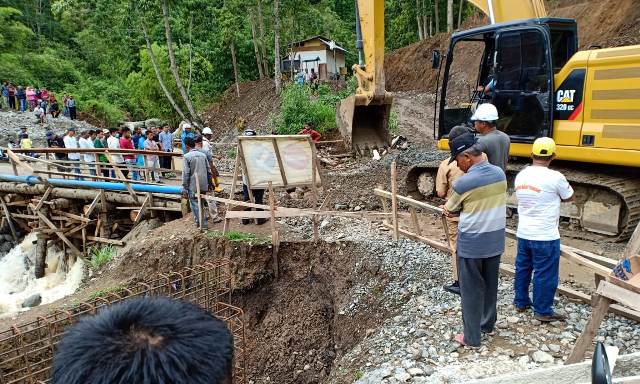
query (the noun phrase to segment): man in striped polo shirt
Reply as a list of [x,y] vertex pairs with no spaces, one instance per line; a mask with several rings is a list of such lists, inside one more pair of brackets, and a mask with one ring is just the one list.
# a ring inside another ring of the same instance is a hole
[[491,164],[483,157],[482,152],[478,147],[475,135],[471,133],[465,133],[452,140],[450,144],[452,156],[451,162],[456,160],[459,168],[466,173],[453,184],[453,191],[444,208],[445,216],[452,217],[459,215],[457,253],[458,269],[464,328],[464,332],[456,336],[455,340],[461,344],[472,347],[479,347],[481,342],[481,333],[493,334],[497,316],[497,293],[500,258],[505,248],[506,196],[507,185],[505,174],[500,168]]

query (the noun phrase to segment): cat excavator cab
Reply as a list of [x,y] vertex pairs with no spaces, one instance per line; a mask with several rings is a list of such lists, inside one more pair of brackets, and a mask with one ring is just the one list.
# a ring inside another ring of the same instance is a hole
[[366,150],[384,148],[390,144],[388,125],[392,101],[392,97],[385,89],[384,58],[385,45],[384,28],[384,0],[356,0],[356,28],[359,63],[353,66],[353,73],[358,82],[356,94],[341,101],[337,108],[336,114],[337,125],[347,146],[360,154],[364,154]]

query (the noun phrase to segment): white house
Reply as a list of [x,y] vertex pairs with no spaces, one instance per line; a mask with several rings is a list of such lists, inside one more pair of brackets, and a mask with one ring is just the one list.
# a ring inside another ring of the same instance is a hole
[[311,71],[312,68],[319,76],[319,80],[336,79],[339,74],[346,69],[345,58],[346,50],[333,41],[322,36],[315,36],[305,40],[293,43],[289,45],[289,52],[282,64],[282,70],[286,73],[291,71],[293,66],[294,71],[299,69]]

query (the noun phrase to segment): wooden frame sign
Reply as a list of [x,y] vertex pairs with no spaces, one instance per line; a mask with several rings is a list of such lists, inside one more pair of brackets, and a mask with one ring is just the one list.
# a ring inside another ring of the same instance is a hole
[[321,186],[321,180],[317,165],[317,158],[315,146],[308,135],[274,135],[270,136],[239,136],[239,155],[242,160],[242,165],[247,185],[252,189],[268,189],[270,181],[273,187],[281,187],[285,188],[303,186],[313,186],[315,181],[315,187]]

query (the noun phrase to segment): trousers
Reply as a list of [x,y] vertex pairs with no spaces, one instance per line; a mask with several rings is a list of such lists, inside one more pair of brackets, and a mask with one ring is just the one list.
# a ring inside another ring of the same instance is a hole
[[497,318],[497,295],[501,254],[493,257],[477,259],[458,257],[458,269],[464,329],[464,342],[471,346],[480,346],[482,332],[488,333],[493,331]]
[[[515,289],[514,305],[523,308],[533,305],[534,314],[544,316],[549,316],[553,314],[553,302],[559,281],[560,240],[546,241],[537,241],[518,238],[518,244],[515,268],[514,291]],[[529,295],[529,289],[533,275],[533,303]]]

